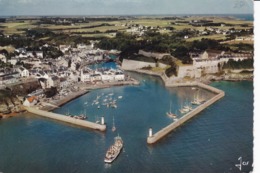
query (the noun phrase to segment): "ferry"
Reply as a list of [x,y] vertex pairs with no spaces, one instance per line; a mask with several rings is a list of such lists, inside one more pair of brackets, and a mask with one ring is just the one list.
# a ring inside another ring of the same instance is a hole
[[120,153],[122,148],[123,148],[123,142],[122,138],[118,135],[118,136],[114,138],[115,141],[113,145],[109,147],[109,148],[106,153],[104,160],[105,163],[112,163],[117,157]]

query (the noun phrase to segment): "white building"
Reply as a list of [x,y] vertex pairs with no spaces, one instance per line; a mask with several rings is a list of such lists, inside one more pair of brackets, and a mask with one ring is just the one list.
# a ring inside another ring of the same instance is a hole
[[116,77],[113,75],[115,74],[110,71],[104,71],[103,74],[101,74],[102,81],[114,81],[114,77]]
[[27,53],[27,57],[32,57],[43,58],[43,52],[41,51],[27,51],[26,55]]
[[91,82],[103,81],[102,80],[102,75],[100,74],[92,74],[90,77]]
[[20,74],[21,77],[29,77],[29,70],[27,70],[27,69],[23,67],[19,67],[18,69],[17,67],[17,70]]
[[1,54],[0,55],[0,61],[4,62],[5,64],[7,60],[7,59],[5,55]]
[[47,79],[47,83],[45,84],[47,84],[46,88],[57,87],[57,88],[60,87],[60,79],[56,76],[52,76]]
[[69,81],[68,83],[67,78],[63,77],[61,78],[60,79],[60,88],[67,88],[69,85]]
[[24,102],[23,103],[24,106],[29,106],[27,107],[34,106],[37,102],[37,97],[36,96],[32,96],[27,98],[26,98]]
[[80,80],[83,82],[90,82],[91,81],[90,77],[91,75],[89,71],[85,70],[81,70]]
[[121,71],[117,71],[115,74],[115,80],[118,81],[124,81],[125,79],[125,74]]

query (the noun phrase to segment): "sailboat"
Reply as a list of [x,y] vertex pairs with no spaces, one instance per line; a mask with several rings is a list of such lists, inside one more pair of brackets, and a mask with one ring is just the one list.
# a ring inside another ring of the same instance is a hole
[[112,130],[113,132],[117,130],[116,129],[114,121],[114,115],[113,117],[113,123]]
[[183,105],[179,111],[183,114],[188,112],[193,108],[191,107],[187,104],[187,100],[184,107]]
[[194,105],[200,105],[201,103],[199,98],[199,94],[198,92],[195,96],[194,94],[194,98],[192,102],[190,102]]
[[169,112],[166,112],[166,113],[169,117],[173,118],[177,117],[175,116],[177,115],[171,112],[171,101],[170,103],[170,108]]

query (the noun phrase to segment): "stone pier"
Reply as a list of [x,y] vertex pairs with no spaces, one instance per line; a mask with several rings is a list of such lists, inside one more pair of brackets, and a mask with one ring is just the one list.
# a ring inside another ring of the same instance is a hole
[[208,100],[204,103],[200,105],[191,111],[186,114],[182,117],[176,121],[165,127],[156,133],[151,136],[151,134],[149,130],[149,135],[147,139],[147,143],[150,144],[152,144],[158,141],[164,137],[172,131],[202,111],[206,108],[225,96],[225,95],[224,91],[218,89],[211,86],[200,83],[194,82],[192,83],[185,83],[173,84],[169,87],[175,87],[192,86],[196,86],[210,91],[217,94],[212,98]]
[[99,124],[84,120],[76,119],[72,117],[67,116],[60,114],[45,111],[34,108],[29,107],[25,107],[26,110],[31,113],[41,116],[56,120],[72,124],[96,130],[104,131],[106,130],[106,126],[103,119],[102,123],[103,121],[103,124]]

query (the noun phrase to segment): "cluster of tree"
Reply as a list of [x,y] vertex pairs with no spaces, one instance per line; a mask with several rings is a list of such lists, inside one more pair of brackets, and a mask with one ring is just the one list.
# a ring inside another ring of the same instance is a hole
[[39,28],[37,29],[32,29],[26,30],[26,36],[29,37],[39,38],[46,37],[51,37],[55,35],[53,32],[48,29]]
[[4,62],[0,60],[0,68],[8,68],[8,67],[12,68],[14,66],[10,63],[4,63]]
[[174,75],[177,76],[177,69],[175,64],[172,64],[170,68],[169,66],[169,68],[165,70],[165,75],[166,73],[167,77],[170,77]]
[[183,18],[179,17],[164,17],[160,19],[164,20],[185,20]]
[[100,27],[105,26],[115,26],[107,23],[102,23],[102,24],[87,26],[83,26],[85,27],[81,26],[77,27],[63,28],[52,29],[52,31],[63,31],[67,30],[82,29],[88,29]]
[[134,53],[136,53],[141,49],[147,51],[158,52],[169,53],[175,57],[181,60],[186,64],[192,62],[189,55],[189,52],[199,51],[203,51],[207,49],[225,50],[226,51],[231,49],[227,46],[219,44],[219,42],[215,40],[208,39],[196,40],[192,42],[187,42],[180,36],[187,34],[190,30],[184,30],[183,33],[179,32],[173,32],[171,35],[167,34],[162,34],[157,32],[149,31],[146,32],[142,39],[138,39],[134,36],[118,32],[116,38],[107,38],[101,39],[97,46],[103,49],[116,49],[122,51],[120,60],[129,56]]
[[0,18],[0,23],[5,23],[6,21],[6,19],[4,18]]
[[12,46],[17,47],[24,47],[29,45],[33,45],[34,43],[34,41],[32,39],[28,38],[18,35],[13,35],[9,37],[0,37],[0,46],[14,45]]
[[234,61],[233,59],[229,59],[229,60],[226,64],[225,62],[222,68],[225,69],[240,69],[249,68],[253,68],[254,60],[252,59],[247,59],[240,61],[242,60]]
[[50,98],[56,95],[58,92],[56,87],[52,87],[50,88],[45,90],[45,92],[46,98]]
[[173,61],[173,58],[171,56],[167,55],[164,56],[156,62],[162,63],[168,65],[172,65]]
[[46,58],[50,58],[55,59],[61,56],[63,56],[63,54],[57,47],[49,46],[48,47],[44,47],[42,48],[43,54],[44,57]]

